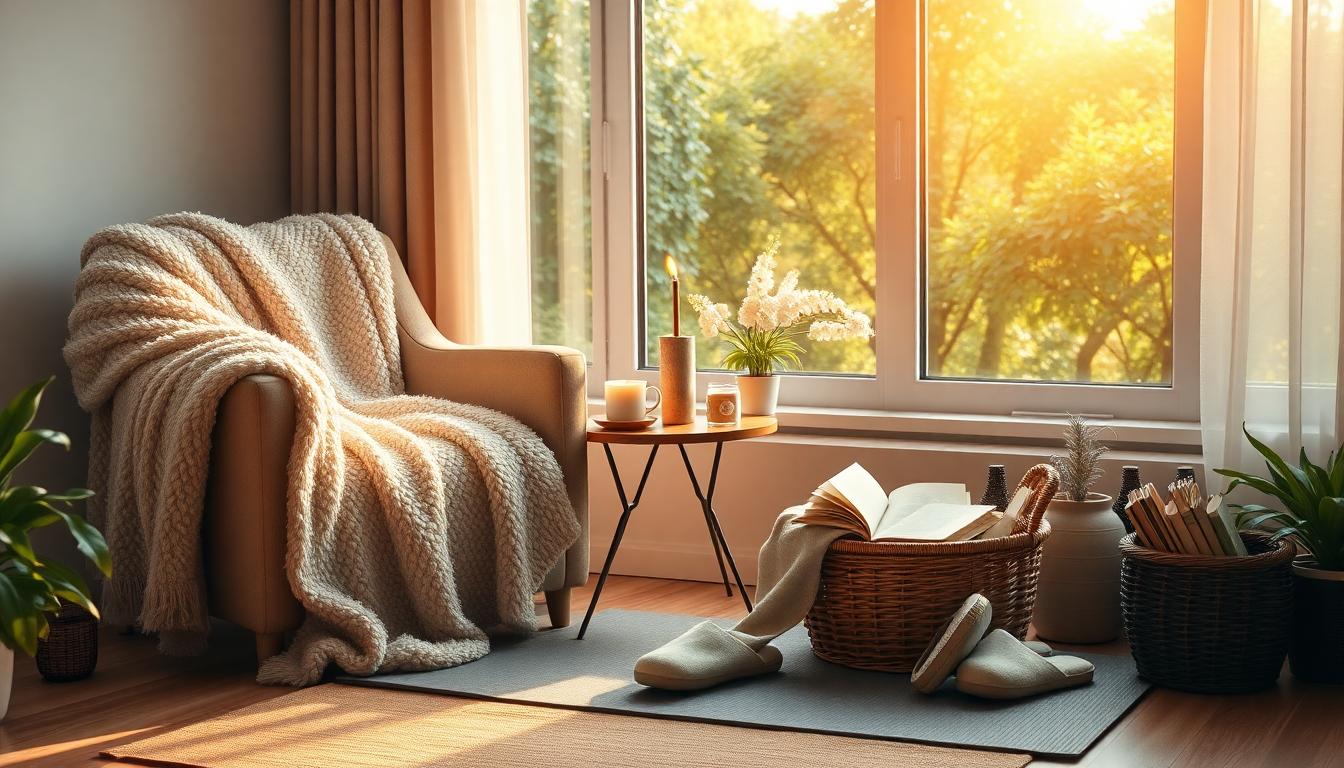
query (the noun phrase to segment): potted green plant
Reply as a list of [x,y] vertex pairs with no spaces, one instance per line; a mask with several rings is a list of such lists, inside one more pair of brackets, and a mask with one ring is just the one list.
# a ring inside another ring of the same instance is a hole
[[105,575],[111,575],[110,553],[101,533],[72,509],[74,504],[93,495],[81,487],[54,494],[40,487],[11,484],[15,470],[42,445],[51,444],[70,449],[69,436],[57,431],[30,428],[43,392],[53,379],[49,378],[22,391],[0,413],[0,614],[5,620],[0,622],[0,720],[8,709],[12,680],[14,651],[19,650],[31,656],[37,652],[38,641],[48,635],[48,617],[61,609],[63,603],[75,604],[97,616],[97,610],[84,579],[73,569],[38,554],[28,536],[35,529],[61,523],[68,529],[80,551]]
[[748,281],[747,292],[734,319],[728,304],[714,302],[704,295],[692,294],[688,301],[698,314],[701,331],[706,338],[722,336],[732,348],[723,359],[723,365],[729,370],[746,372],[738,376],[742,414],[747,415],[774,415],[779,393],[779,377],[774,375],[776,371],[799,365],[803,350],[796,339],[804,335],[815,341],[836,341],[871,338],[874,334],[870,318],[865,314],[854,310],[830,291],[798,289],[798,270],[790,270],[775,288],[775,269],[780,243],[776,237],[767,249],[758,256]]
[[1290,538],[1304,553],[1294,561],[1294,604],[1289,659],[1294,676],[1313,682],[1344,683],[1344,447],[1330,455],[1322,467],[1312,463],[1302,448],[1297,466],[1285,461],[1275,451],[1251,435],[1243,423],[1243,432],[1252,446],[1266,459],[1268,478],[1230,469],[1214,469],[1218,474],[1231,478],[1225,494],[1245,485],[1279,502],[1282,510],[1259,504],[1233,505],[1238,508],[1238,527],[1271,531],[1271,541]]
[[1064,431],[1065,454],[1050,457],[1060,476],[1060,489],[1047,507],[1046,516],[1052,532],[1044,544],[1033,623],[1041,637],[1062,642],[1095,643],[1110,641],[1119,635],[1122,622],[1120,600],[1121,557],[1118,545],[1126,530],[1112,510],[1112,497],[1092,490],[1103,474],[1100,461],[1108,449],[1101,441],[1102,428],[1088,423],[1083,417],[1070,415]]

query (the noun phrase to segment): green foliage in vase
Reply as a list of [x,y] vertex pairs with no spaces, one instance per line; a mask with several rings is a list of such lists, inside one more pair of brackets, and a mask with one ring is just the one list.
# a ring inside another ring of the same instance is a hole
[[49,378],[19,393],[0,414],[0,644],[34,655],[38,639],[47,636],[47,615],[59,610],[62,601],[78,604],[97,617],[98,612],[85,581],[74,569],[39,555],[28,536],[35,529],[61,523],[69,530],[78,548],[105,575],[112,574],[109,550],[100,532],[72,509],[74,503],[91,497],[93,492],[79,487],[54,494],[41,487],[12,485],[13,472],[41,446],[47,443],[69,449],[69,436],[57,431],[30,428],[43,392],[53,379]]
[[1066,453],[1062,456],[1052,456],[1051,460],[1060,475],[1060,487],[1059,494],[1073,501],[1085,501],[1090,490],[1103,473],[1099,460],[1109,450],[1100,440],[1102,427],[1088,424],[1082,416],[1070,415],[1064,433]]
[[1272,531],[1271,542],[1290,537],[1309,552],[1321,568],[1328,570],[1344,570],[1344,446],[1329,455],[1323,467],[1312,463],[1302,448],[1297,466],[1287,462],[1272,449],[1251,435],[1243,423],[1243,431],[1248,441],[1266,460],[1268,478],[1226,468],[1214,469],[1216,473],[1231,479],[1225,493],[1244,485],[1279,501],[1283,507],[1282,511],[1260,504],[1238,504],[1238,527]]

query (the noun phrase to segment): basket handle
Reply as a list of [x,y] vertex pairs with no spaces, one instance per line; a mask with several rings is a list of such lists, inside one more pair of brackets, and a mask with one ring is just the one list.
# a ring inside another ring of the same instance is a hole
[[1022,532],[1035,534],[1044,518],[1047,507],[1058,491],[1060,480],[1058,472],[1052,464],[1040,463],[1028,469],[1018,487],[1019,491],[1023,487],[1031,488],[1034,492],[1029,508],[1019,518],[1013,529],[1014,534]]

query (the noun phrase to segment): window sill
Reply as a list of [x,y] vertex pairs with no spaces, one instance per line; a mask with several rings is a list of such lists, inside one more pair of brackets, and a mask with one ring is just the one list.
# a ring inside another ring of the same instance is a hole
[[[781,432],[854,437],[1049,445],[1058,444],[1065,419],[1058,417],[1016,416],[793,406],[780,406],[777,412]],[[1101,419],[1096,422],[1108,429],[1107,441],[1113,448],[1140,449],[1161,453],[1202,453],[1200,429],[1198,422],[1120,419]],[[589,398],[589,408],[601,411],[604,406],[602,398]],[[698,404],[697,413],[704,413],[704,404]]]

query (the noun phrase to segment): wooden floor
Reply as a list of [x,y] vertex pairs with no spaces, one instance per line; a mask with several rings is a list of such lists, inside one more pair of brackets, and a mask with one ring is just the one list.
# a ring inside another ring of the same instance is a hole
[[[287,689],[258,686],[253,680],[255,666],[251,636],[220,625],[207,656],[187,659],[158,656],[149,638],[108,633],[103,638],[97,672],[90,680],[54,685],[41,680],[29,658],[16,658],[16,680],[8,717],[0,726],[0,766],[87,766],[104,764],[95,755],[107,746],[157,733],[291,692]],[[1040,762],[1032,765],[1114,766],[1120,768],[1183,766],[1344,767],[1344,688],[1300,685],[1285,673],[1278,688],[1264,693],[1237,697],[1197,696],[1155,689],[1078,763]],[[731,617],[742,613],[740,600],[725,598],[721,585],[613,576],[604,591],[602,606]],[[579,621],[591,591],[582,588],[574,596],[575,622]],[[1123,652],[1122,646],[1102,650]]]

